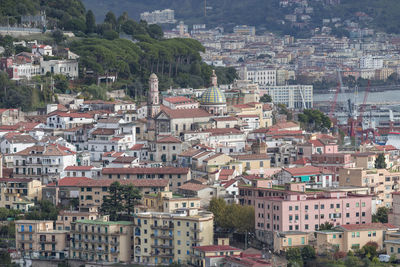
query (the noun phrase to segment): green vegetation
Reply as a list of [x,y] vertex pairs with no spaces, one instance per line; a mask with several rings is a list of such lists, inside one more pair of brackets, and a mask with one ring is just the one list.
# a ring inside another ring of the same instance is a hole
[[210,202],[209,210],[214,214],[214,221],[216,226],[225,229],[230,230],[235,229],[237,233],[253,232],[255,223],[254,207],[250,206],[243,206],[236,204],[226,204],[223,198],[213,198]]
[[385,159],[385,157],[383,153],[380,153],[376,159],[375,162],[375,168],[378,169],[386,169],[387,165]]
[[388,223],[388,218],[389,208],[383,207],[379,207],[376,213],[372,215],[372,221],[375,222]]
[[319,226],[319,230],[331,230],[334,226],[333,224],[327,221],[326,222],[322,224]]
[[[189,87],[196,88],[209,86],[213,67],[207,65],[201,61],[200,52],[204,52],[204,47],[198,42],[192,39],[163,39],[163,32],[160,26],[154,25],[148,25],[144,21],[137,22],[129,18],[125,11],[119,18],[112,12],[107,13],[102,23],[96,24],[94,13],[90,10],[86,11],[80,0],[62,1],[51,0],[47,1],[31,0],[25,0],[11,1],[7,0],[0,3],[0,23],[3,19],[19,21],[21,15],[30,14],[38,14],[40,10],[45,10],[51,27],[73,31],[77,37],[71,38],[66,38],[61,30],[56,30],[49,34],[42,35],[48,44],[57,44],[59,48],[70,47],[72,51],[79,55],[80,79],[71,83],[61,76],[48,74],[44,77],[35,77],[29,86],[19,85],[6,79],[6,74],[0,74],[0,108],[20,107],[25,111],[36,109],[54,101],[54,93],[61,93],[80,92],[82,97],[86,99],[98,99],[107,100],[106,94],[108,90],[119,89],[123,88],[129,96],[141,100],[146,96],[148,78],[153,71],[158,76],[160,91],[172,87]],[[238,77],[234,68],[215,67],[220,83],[230,83]],[[0,45],[5,48],[4,56],[10,56],[16,53],[27,49],[12,46],[15,39],[9,36],[0,37]],[[97,84],[97,76],[107,75],[117,75],[117,82],[105,86]],[[119,39],[120,34],[128,39]],[[51,83],[54,79],[54,89]]]
[[329,129],[331,126],[331,122],[328,116],[318,110],[306,109],[302,113],[298,115],[298,119],[302,126],[304,128],[309,131],[320,131],[325,129]]
[[[243,1],[239,0],[232,0],[228,1],[222,0],[207,1],[207,6],[210,7],[207,11],[207,15],[204,14],[204,1],[176,0],[137,0],[133,1],[117,0],[112,1],[104,0],[83,0],[87,7],[93,10],[98,15],[98,19],[102,19],[108,10],[111,10],[117,14],[127,12],[138,20],[141,12],[169,8],[175,10],[175,15],[178,20],[183,20],[186,24],[206,23],[208,27],[222,26],[229,31],[236,25],[241,24],[254,25],[260,30],[266,30],[276,32],[282,34],[290,34],[297,37],[306,37],[311,35],[311,29],[322,26],[322,19],[338,17],[343,21],[350,18],[357,21],[362,26],[373,28],[391,33],[400,33],[400,21],[397,19],[400,12],[400,2],[396,0],[342,0],[340,5],[336,6],[328,5],[323,5],[321,1],[309,1],[309,6],[314,7],[314,12],[310,14],[311,18],[308,24],[303,28],[292,27],[289,23],[282,23],[286,14],[293,14],[295,6],[286,8],[280,7],[278,0],[265,1],[261,0],[247,0],[245,8],[243,8]],[[345,36],[349,36],[349,32],[342,26],[336,27],[333,23],[326,26],[332,27],[332,33],[340,37]],[[357,19],[356,12],[365,12],[369,17]]]
[[270,95],[266,94],[265,94],[261,97],[260,98],[260,102],[267,103],[273,102],[272,101],[272,99]]
[[140,194],[139,190],[131,185],[122,185],[118,182],[113,182],[110,186],[109,191],[109,195],[105,196],[102,204],[100,209],[100,213],[110,215],[110,221],[118,221],[121,214],[127,214],[129,217],[134,211],[135,206],[141,198],[141,194]]
[[25,215],[25,219],[30,220],[57,220],[58,212],[59,211],[51,202],[46,200],[42,200],[35,203],[35,206],[30,209]]

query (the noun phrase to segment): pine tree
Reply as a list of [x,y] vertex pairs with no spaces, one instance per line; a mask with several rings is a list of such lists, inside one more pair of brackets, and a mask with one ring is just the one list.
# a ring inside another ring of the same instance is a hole
[[379,154],[375,161],[375,168],[378,169],[386,169],[387,165],[386,164],[385,158],[383,153]]

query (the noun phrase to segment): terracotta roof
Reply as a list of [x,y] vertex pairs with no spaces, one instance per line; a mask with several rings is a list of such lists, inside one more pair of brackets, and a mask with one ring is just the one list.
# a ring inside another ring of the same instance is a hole
[[234,117],[217,117],[212,119],[215,121],[237,121],[238,119]]
[[271,129],[275,129],[279,130],[284,129],[296,127],[300,127],[299,126],[297,123],[293,122],[289,122],[291,121],[287,122],[278,123],[268,128]]
[[127,156],[126,157],[122,156],[121,157],[117,157],[116,159],[111,162],[114,163],[131,163],[137,159],[137,157],[133,157]]
[[144,144],[136,144],[129,149],[131,150],[141,150],[144,146]]
[[158,143],[182,143],[181,140],[178,139],[178,138],[171,136],[167,136],[165,137],[164,137],[156,141]]
[[188,183],[181,185],[178,189],[189,191],[197,191],[210,187],[207,185],[201,184],[188,182]]
[[61,179],[56,183],[49,184],[48,186],[57,186],[57,183],[59,187],[74,187],[78,186],[81,182],[84,182],[93,180],[93,179],[86,177],[66,177]]
[[240,161],[241,160],[262,160],[269,159],[269,156],[266,154],[246,154],[242,155],[236,155],[233,157]]
[[320,174],[321,172],[320,168],[312,166],[307,166],[303,167],[287,168],[282,169],[288,172],[293,176],[310,175],[316,174]]
[[189,148],[189,149],[185,151],[180,154],[179,155],[179,156],[186,157],[191,157],[197,155],[197,154],[202,152],[204,150],[192,148]]
[[89,171],[95,167],[91,166],[67,166],[65,169],[65,171]]
[[325,145],[319,140],[309,140],[308,142],[314,146],[317,147],[322,147]]
[[224,182],[221,183],[224,188],[227,188],[236,182],[238,181],[234,179],[231,179],[231,180]]
[[204,252],[210,252],[227,251],[241,251],[241,249],[227,245],[209,245],[207,246],[200,246],[192,247],[196,250],[198,250]]
[[190,109],[190,111],[189,111],[185,109],[177,109],[173,110],[161,105],[161,109],[166,115],[172,119],[181,118],[187,118],[206,117],[211,117],[212,115],[205,110],[203,109],[198,108]]
[[199,158],[204,157],[210,154],[215,153],[211,151],[205,151],[201,153],[194,156],[193,155],[193,159],[201,159]]
[[41,146],[39,145],[32,146],[14,154],[15,155],[20,155],[25,156],[35,154],[35,155],[44,156],[65,156],[72,155],[76,154],[76,153],[63,146],[59,145],[50,144],[50,145]]
[[105,152],[103,153],[103,157],[116,157],[114,158],[122,156],[125,153],[123,152],[109,151],[110,152]]
[[210,129],[204,130],[204,132],[208,132],[212,134],[213,135],[219,135],[234,134],[238,134],[242,133],[239,129],[233,128],[216,128],[214,129]]
[[191,99],[186,97],[181,96],[178,96],[174,97],[170,97],[164,98],[165,101],[176,104],[180,104],[184,103],[182,104],[190,103],[194,103],[196,102]]
[[375,146],[376,149],[382,151],[389,151],[398,150],[397,148],[392,145],[378,145],[380,146]]
[[78,118],[92,118],[94,117],[87,113],[71,113],[61,112],[55,111],[57,112],[52,112],[52,113],[48,115],[52,116],[57,115],[61,117]]
[[[136,187],[164,187],[168,186],[169,181],[166,179],[133,179],[131,180],[116,180],[121,184],[126,185],[130,185],[130,184]],[[92,179],[87,181],[83,181],[78,184],[79,187],[109,187],[113,182],[117,182],[114,180],[107,179],[95,180]]]
[[226,176],[233,175],[234,171],[233,169],[221,169],[220,174],[220,176]]
[[219,153],[215,154],[203,160],[203,161],[207,162],[218,157],[225,155],[224,153]]
[[305,165],[311,163],[310,159],[306,158],[301,158],[293,162],[293,164],[298,165]]
[[189,172],[189,168],[172,167],[168,167],[156,168],[155,167],[151,168],[143,168],[137,167],[135,168],[103,168],[102,173],[105,174],[186,174]]

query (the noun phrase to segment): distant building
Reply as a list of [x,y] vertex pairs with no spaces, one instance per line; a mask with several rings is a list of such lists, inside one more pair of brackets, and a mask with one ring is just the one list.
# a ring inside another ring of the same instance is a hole
[[313,85],[284,85],[282,86],[260,86],[261,95],[267,94],[271,96],[273,103],[278,104],[284,104],[287,108],[292,109],[304,109],[313,107]]
[[383,68],[383,58],[370,55],[366,55],[368,56],[361,57],[360,60],[360,68],[363,69],[379,69]]
[[156,10],[152,12],[145,12],[140,14],[140,19],[145,21],[149,24],[175,23],[176,21],[174,17],[174,10],[168,9],[164,9],[166,10]]
[[264,67],[250,68],[245,67],[241,69],[240,74],[242,80],[251,80],[251,81],[260,85],[267,85],[274,86],[276,85],[277,75],[277,70],[268,67]]
[[234,27],[233,32],[236,34],[251,35],[255,35],[255,27],[253,26],[242,25],[238,25]]

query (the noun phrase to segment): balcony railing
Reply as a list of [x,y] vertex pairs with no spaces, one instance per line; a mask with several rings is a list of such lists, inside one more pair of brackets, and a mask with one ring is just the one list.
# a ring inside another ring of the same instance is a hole
[[191,237],[191,240],[194,242],[202,242],[204,238],[202,237]]
[[150,246],[153,248],[159,248],[168,249],[172,249],[174,248],[173,244],[154,244]]
[[165,230],[172,229],[174,228],[173,224],[170,224],[166,225],[151,225],[151,229],[158,229]]

